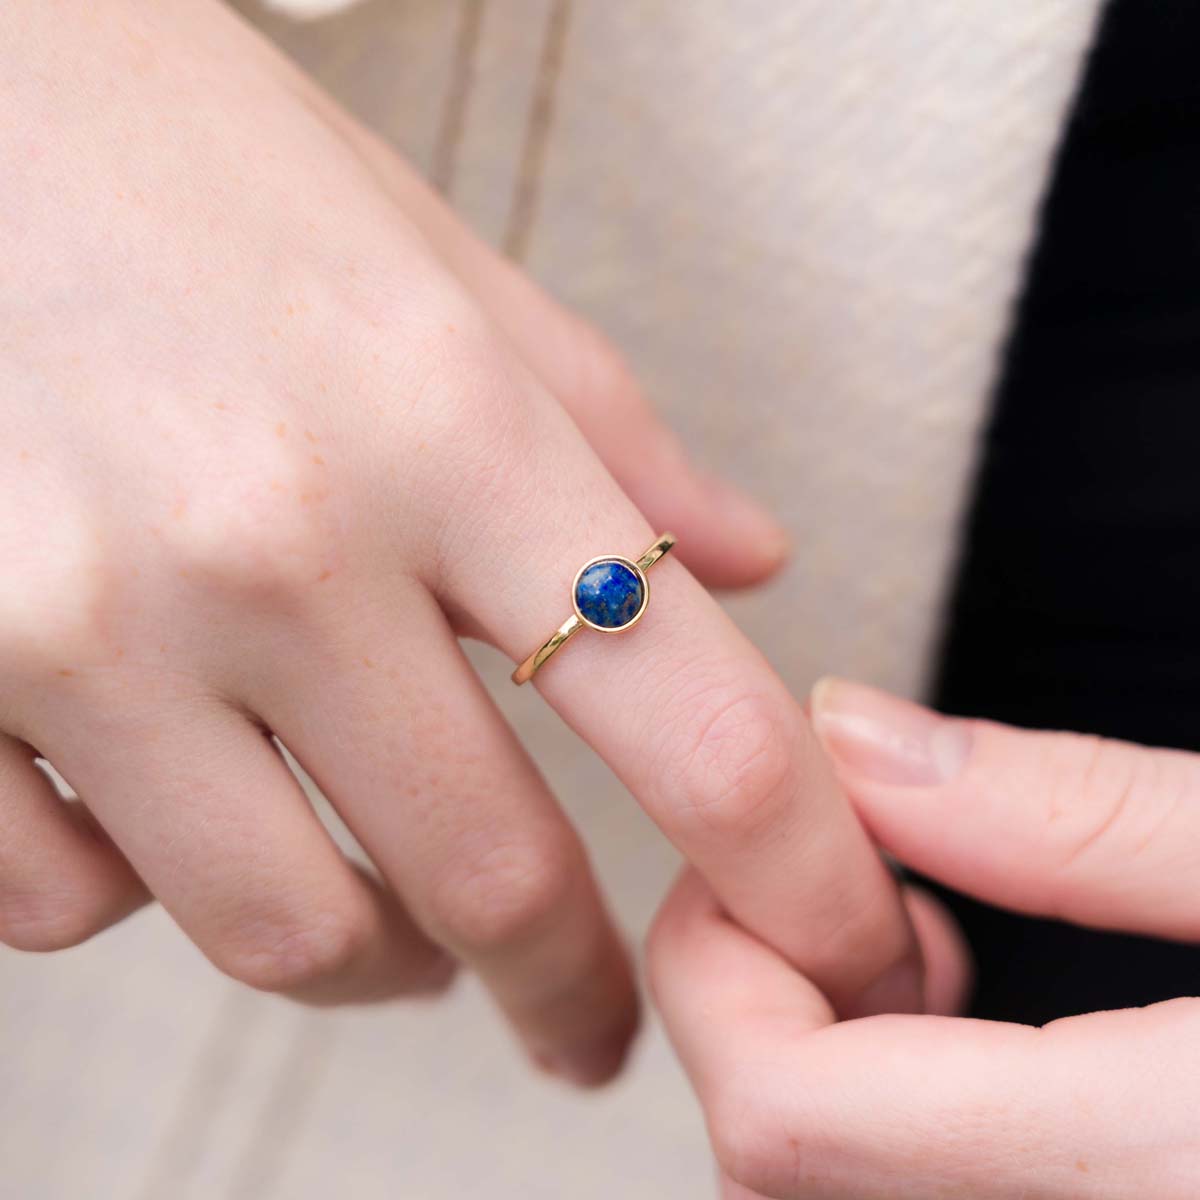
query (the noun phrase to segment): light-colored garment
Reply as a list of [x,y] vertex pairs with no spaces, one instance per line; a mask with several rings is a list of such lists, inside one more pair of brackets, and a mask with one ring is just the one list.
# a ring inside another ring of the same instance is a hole
[[[919,688],[951,558],[975,438],[1049,164],[1097,8],[1080,0],[926,0],[906,5],[870,0],[699,0],[468,0],[431,6],[406,0],[377,0],[315,26],[273,22],[271,29],[329,80],[335,90],[437,177],[468,221],[503,242],[516,207],[534,199],[532,221],[518,231],[523,262],[551,291],[598,321],[631,357],[650,393],[703,459],[745,481],[784,516],[799,549],[786,583],[739,609],[753,630],[773,627],[765,647],[793,682],[837,669],[905,691]],[[527,177],[531,109],[540,91],[551,117],[532,180]],[[310,11],[314,0],[273,0],[274,7]],[[563,29],[561,54],[547,53],[546,38]],[[443,111],[421,122],[431,94]]]
[[[626,351],[654,399],[701,459],[742,481],[784,516],[798,551],[784,579],[730,607],[798,693],[826,670],[852,674],[907,692],[920,688],[948,570],[978,428],[1056,142],[1096,17],[1097,0],[519,0],[371,0],[324,22],[297,23],[238,5],[440,183],[465,217],[496,242],[507,242],[550,290],[600,323]],[[76,951],[41,960],[0,952],[0,1147],[4,1195],[20,1198],[452,1200],[465,1195],[526,1200],[696,1200],[711,1188],[704,1134],[658,1031],[647,1037],[629,1078],[604,1096],[581,1100],[527,1075],[473,984],[439,1007],[317,1015],[238,990],[218,977],[154,911]],[[611,778],[531,693],[518,694],[493,656],[479,656],[486,675],[580,824],[627,927],[641,933],[675,860]],[[315,12],[322,0],[275,0]]]

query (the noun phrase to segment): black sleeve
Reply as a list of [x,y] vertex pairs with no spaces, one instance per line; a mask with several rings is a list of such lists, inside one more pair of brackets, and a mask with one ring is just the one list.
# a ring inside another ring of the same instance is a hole
[[[1200,751],[1200,5],[1191,0],[1116,0],[1107,8],[1059,154],[997,388],[950,610],[934,702],[951,712],[992,717],[1019,725],[1087,731]],[[1200,949],[1029,920],[955,897],[951,900],[980,961],[976,1015],[1037,1023],[1075,1012],[1145,1003],[1200,990]],[[1181,889],[1200,886],[1195,878],[1180,878]]]

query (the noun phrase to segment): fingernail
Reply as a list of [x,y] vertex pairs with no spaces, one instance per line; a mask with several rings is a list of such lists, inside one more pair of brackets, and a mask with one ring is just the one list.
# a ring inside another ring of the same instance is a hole
[[921,963],[906,959],[900,963],[890,968],[863,991],[854,1004],[851,1011],[843,1015],[849,1017],[869,1016],[890,1013],[922,1013],[924,1009],[924,972]]
[[719,476],[705,475],[703,484],[713,502],[724,514],[730,523],[740,527],[744,537],[751,542],[757,551],[772,561],[781,562],[790,554],[791,542],[788,532],[765,507],[742,490]]
[[809,705],[813,727],[828,752],[843,769],[881,783],[910,786],[935,786],[955,778],[965,765],[970,750],[971,734],[969,723],[944,716],[870,687],[827,677],[818,682],[811,693]]
[[619,1037],[608,1037],[599,1041],[558,1053],[545,1053],[536,1055],[536,1061],[543,1070],[579,1087],[592,1088],[607,1082],[617,1074],[623,1064],[629,1045],[629,1038],[624,1034]]

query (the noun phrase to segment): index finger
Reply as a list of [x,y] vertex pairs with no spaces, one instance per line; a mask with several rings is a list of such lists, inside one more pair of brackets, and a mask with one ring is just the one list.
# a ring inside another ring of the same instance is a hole
[[[643,618],[630,631],[609,637],[586,628],[538,672],[534,684],[565,720],[601,755],[687,859],[706,877],[729,912],[813,978],[843,1013],[920,1009],[920,965],[913,934],[893,880],[855,817],[799,705],[764,659],[678,560],[669,555],[649,573],[651,597]],[[579,565],[605,552],[635,559],[656,536],[559,407],[540,392],[514,403],[522,420],[506,417],[511,439],[498,449],[503,463],[489,463],[482,490],[465,483],[458,499],[473,503],[471,523],[454,522],[453,553],[443,554],[434,590],[519,663],[571,614],[571,582]]]
[[723,1200],[758,1194],[784,1200],[820,1196],[826,1200],[918,1200],[945,1195],[997,1200],[1015,1197],[1189,1197],[1196,1194],[1194,1107],[1200,1004],[1190,1000],[1071,1018],[1040,1028],[986,1021],[905,1015],[831,1024],[833,1015],[815,988],[773,953],[722,915],[701,883],[685,877],[664,906],[650,940],[649,975],[666,1027],[700,1098],[720,1166],[732,1181]]

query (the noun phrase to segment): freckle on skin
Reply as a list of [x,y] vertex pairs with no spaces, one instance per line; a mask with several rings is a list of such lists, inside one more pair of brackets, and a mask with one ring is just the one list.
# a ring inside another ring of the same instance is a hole
[[22,449],[19,453],[19,461],[26,462],[30,460],[32,456],[28,450]]
[[222,402],[217,402],[213,404],[213,409],[220,411],[228,411],[228,405]]
[[1085,1160],[1080,1159],[1075,1163],[1076,1170],[1082,1173],[1086,1173],[1089,1171],[1089,1167]]
[[316,445],[319,441],[316,435],[312,433],[308,428],[303,431],[305,438],[311,443]]
[[74,676],[75,672],[70,669],[63,668],[58,670],[58,675],[64,677],[70,677]]
[[295,308],[293,304],[289,303],[286,306],[286,310],[289,316],[295,315]]
[[181,520],[187,511],[187,500],[181,499],[174,504],[172,511],[172,515],[175,520]]
[[324,582],[331,578],[333,573],[331,569],[324,569],[317,577],[317,582],[319,583]]
[[374,669],[375,665],[374,661],[368,657],[364,657],[362,660],[363,665],[370,669]]
[[282,439],[286,437],[287,431],[286,424],[282,421],[277,424],[275,430],[276,436]]
[[325,466],[325,460],[319,455],[312,455],[312,463],[317,466]]

